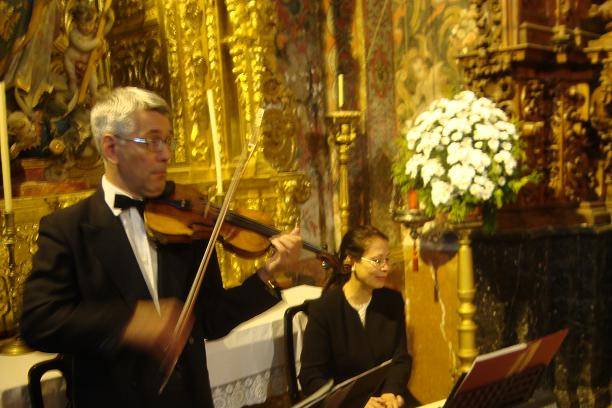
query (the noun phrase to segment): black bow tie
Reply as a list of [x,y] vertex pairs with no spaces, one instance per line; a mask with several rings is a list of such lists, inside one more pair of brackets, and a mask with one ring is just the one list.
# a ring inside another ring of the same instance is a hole
[[115,196],[114,207],[121,209],[128,209],[132,207],[136,208],[142,217],[144,212],[145,202],[142,200],[137,200],[121,194],[116,194]]

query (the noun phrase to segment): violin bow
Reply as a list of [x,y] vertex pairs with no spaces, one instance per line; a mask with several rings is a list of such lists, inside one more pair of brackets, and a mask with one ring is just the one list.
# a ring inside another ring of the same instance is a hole
[[173,342],[168,349],[168,352],[162,362],[163,380],[158,394],[162,393],[178,361],[178,359],[183,350],[188,335],[187,330],[191,329],[189,322],[192,315],[198,293],[202,285],[205,272],[210,260],[230,203],[237,188],[238,184],[244,173],[246,165],[256,150],[262,131],[262,124],[266,109],[260,108],[257,112],[254,123],[254,127],[251,132],[251,137],[247,144],[243,150],[239,163],[233,175],[221,207],[202,259],[187,298],[181,312],[173,333]]

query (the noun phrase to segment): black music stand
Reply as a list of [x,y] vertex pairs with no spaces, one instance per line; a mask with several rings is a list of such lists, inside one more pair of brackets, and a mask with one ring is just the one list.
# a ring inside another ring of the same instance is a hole
[[525,403],[531,398],[541,379],[545,370],[557,351],[567,333],[567,328],[560,331],[525,344],[510,347],[484,356],[480,361],[476,361],[469,372],[460,377],[442,408],[481,408],[494,407],[498,408],[511,407]]
[[463,392],[459,390],[454,394],[450,394],[443,407],[446,408],[460,408],[511,407],[518,404],[526,402],[530,399],[539,383],[546,366],[540,365],[510,376],[502,380],[488,384],[475,389]]

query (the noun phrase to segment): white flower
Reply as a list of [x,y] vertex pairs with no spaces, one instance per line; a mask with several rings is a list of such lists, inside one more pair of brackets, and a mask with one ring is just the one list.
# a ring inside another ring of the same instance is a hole
[[421,154],[415,154],[407,161],[406,166],[406,174],[410,176],[412,179],[417,178],[418,174],[418,168],[426,161],[425,157]]
[[474,176],[474,183],[470,187],[470,193],[476,197],[482,200],[488,200],[491,196],[495,186],[493,182],[489,178],[482,176]]
[[509,142],[503,142],[502,144],[502,148],[505,150],[511,150],[512,148],[512,144]]
[[482,121],[483,119],[481,116],[475,113],[470,113],[468,117],[468,120],[471,126]]
[[448,172],[448,176],[451,182],[451,185],[455,187],[461,191],[466,191],[469,187],[475,174],[475,169],[468,165],[458,164],[454,164]]
[[508,118],[505,112],[502,110],[498,108],[494,108],[492,112],[494,116],[495,116],[503,121],[507,121],[508,119]]
[[429,131],[433,124],[439,121],[442,117],[442,109],[436,109],[432,111],[424,111],[416,118],[415,123],[419,128],[425,131]]
[[497,163],[501,163],[511,157],[510,152],[503,150],[494,155],[494,159]]
[[429,118],[431,114],[431,112],[429,111],[424,111],[418,115],[414,122],[415,125],[419,125]]
[[493,138],[489,140],[488,140],[487,144],[492,151],[495,152],[498,150],[499,146],[499,140]]
[[452,133],[451,138],[452,141],[461,141],[463,137],[463,134],[458,131]]
[[474,146],[478,149],[481,149],[483,145],[483,142],[482,141],[479,141],[475,142]]
[[516,130],[514,125],[504,120],[500,121],[497,121],[494,126],[500,131],[502,131],[507,133],[511,135],[516,133]]
[[442,204],[445,204],[450,200],[453,189],[451,185],[445,182],[438,179],[434,179],[431,184],[432,188],[431,197],[434,207],[437,207]]
[[508,131],[508,133],[511,137],[512,139],[517,140],[519,139],[519,135],[516,130],[516,127],[513,125],[512,124],[511,130]]
[[466,103],[462,101],[452,100],[451,100],[446,103],[445,108],[444,115],[449,118],[453,118],[454,117],[462,110],[466,107]]
[[510,152],[506,150],[502,150],[494,155],[494,160],[504,166],[504,170],[507,175],[512,175],[516,166],[516,160],[512,156]]
[[450,166],[460,161],[462,157],[461,155],[462,151],[462,148],[460,144],[456,142],[454,142],[449,145],[448,144],[447,155],[447,162]]
[[461,92],[455,96],[455,99],[463,100],[464,101],[470,103],[476,100],[476,96],[474,92],[467,90],[469,91],[465,91]]
[[422,134],[420,143],[416,147],[416,152],[422,152],[425,158],[428,159],[430,156],[433,149],[439,145],[441,136],[439,133],[426,132]]
[[499,138],[499,130],[491,124],[479,124],[481,123],[475,125],[474,138],[476,140],[488,140],[492,138]]
[[432,133],[435,133],[439,135],[442,135],[443,131],[443,126],[439,126],[441,125],[437,126],[432,130]]
[[486,169],[490,166],[491,160],[489,156],[480,150],[476,149],[472,149],[470,156],[469,154],[468,163],[474,168],[476,172],[480,174],[484,173]]
[[429,107],[428,110],[431,111],[435,110],[437,108],[444,109],[449,100],[446,98],[442,98],[438,100],[432,102]]
[[447,145],[450,143],[450,138],[447,136],[443,136],[441,139],[442,144]]
[[415,147],[416,142],[419,140],[420,136],[421,133],[419,129],[415,127],[416,128],[411,128],[408,132],[406,136],[407,146],[409,150],[413,150]]
[[515,159],[511,157],[509,160],[505,161],[504,165],[506,174],[508,175],[512,175],[513,174],[517,164]]
[[444,169],[440,163],[437,159],[429,159],[423,166],[421,170],[421,176],[424,185],[427,185],[433,176],[442,176],[444,173]]
[[493,102],[490,99],[482,97],[476,100],[472,105],[475,109],[486,108],[490,110],[491,109],[495,107]]
[[469,189],[470,194],[480,199],[481,199],[482,195],[483,195],[484,189],[481,185],[477,184],[472,184]]
[[465,134],[470,133],[471,127],[467,119],[465,118],[454,117],[449,119],[442,131],[443,136],[449,136],[454,132],[458,132],[462,134],[461,137]]

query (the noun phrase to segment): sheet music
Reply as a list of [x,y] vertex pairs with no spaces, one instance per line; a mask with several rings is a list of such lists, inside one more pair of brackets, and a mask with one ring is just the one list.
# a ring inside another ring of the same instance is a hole
[[333,383],[333,380],[331,380],[313,394],[291,408],[304,408],[311,407],[327,398],[329,399],[325,401],[325,407],[334,407],[339,405],[346,397],[350,392],[352,388],[358,380],[386,367],[391,364],[392,359],[389,359],[379,365],[346,380],[332,387]]

